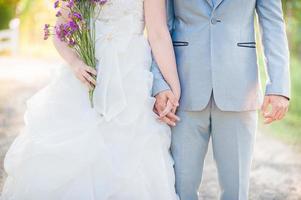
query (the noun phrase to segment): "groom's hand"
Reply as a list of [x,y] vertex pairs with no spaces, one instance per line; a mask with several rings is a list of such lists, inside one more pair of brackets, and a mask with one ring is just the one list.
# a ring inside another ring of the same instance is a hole
[[289,104],[289,99],[283,96],[277,95],[267,95],[266,97],[265,95],[264,102],[262,107],[262,111],[264,119],[265,124],[269,124],[277,120],[279,120],[283,119],[288,110]]
[[175,113],[176,109],[174,108],[178,107],[178,101],[172,91],[168,90],[161,92],[155,96],[156,100],[154,108],[154,112],[159,116],[159,120],[162,121],[171,126],[176,126],[176,123],[180,120],[178,116]]

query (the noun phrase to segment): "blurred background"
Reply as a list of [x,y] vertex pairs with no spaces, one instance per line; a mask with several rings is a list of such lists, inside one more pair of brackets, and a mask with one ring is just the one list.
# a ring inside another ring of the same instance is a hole
[[[62,61],[53,46],[51,40],[43,41],[43,27],[45,23],[54,23],[55,19],[53,5],[53,1],[49,0],[0,0],[0,192],[5,176],[3,169],[3,160],[8,147],[24,126],[23,115],[26,108],[26,100],[50,81],[60,67]],[[253,166],[251,177],[251,184],[250,199],[277,200],[301,200],[301,67],[301,0],[283,0],[283,8],[287,25],[287,31],[290,45],[291,57],[292,95],[290,110],[285,119],[267,127],[260,121]],[[218,187],[215,167],[210,151],[206,163],[204,180],[200,192],[200,199],[217,199]],[[258,48],[259,60],[261,70],[262,82],[265,83],[266,78],[261,48]]]

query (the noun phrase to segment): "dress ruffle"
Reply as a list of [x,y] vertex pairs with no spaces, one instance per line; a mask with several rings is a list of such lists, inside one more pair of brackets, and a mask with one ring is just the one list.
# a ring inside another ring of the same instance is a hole
[[[105,70],[118,69],[120,73],[117,80],[121,85],[115,92],[122,92],[122,98],[116,94],[118,97],[116,102],[124,102],[123,107],[118,107],[107,97],[106,104],[102,104],[103,99],[95,97],[96,105],[104,105],[104,115],[100,115],[101,110],[91,108],[86,88],[81,83],[65,65],[59,77],[27,101],[27,109],[25,115],[25,127],[20,135],[14,142],[6,156],[4,164],[8,177],[2,193],[2,200],[112,200],[173,200],[177,199],[174,189],[173,161],[169,152],[170,142],[170,128],[158,122],[155,115],[152,111],[154,100],[150,95],[152,84],[152,75],[149,71],[150,65],[150,50],[144,37],[132,37],[127,50],[118,52],[114,56],[116,65],[103,65],[99,67],[100,86],[105,78],[117,78],[115,73],[111,74]],[[113,49],[108,49],[107,54],[103,53],[103,64],[111,62]],[[114,90],[107,84],[108,89],[99,87],[99,91],[103,95],[109,95]]]

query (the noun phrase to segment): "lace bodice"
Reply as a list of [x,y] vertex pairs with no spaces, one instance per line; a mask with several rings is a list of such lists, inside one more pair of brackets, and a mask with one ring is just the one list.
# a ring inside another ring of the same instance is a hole
[[99,16],[99,20],[109,20],[113,21],[114,20],[118,20],[129,15],[134,16],[135,16],[137,20],[143,20],[143,4],[144,0],[108,0],[108,1],[102,8],[101,12]]
[[105,35],[108,39],[112,39],[113,35],[128,34],[142,34],[145,26],[144,19],[144,10],[143,6],[144,0],[108,0],[108,2],[102,7],[96,21],[97,38],[101,37]]

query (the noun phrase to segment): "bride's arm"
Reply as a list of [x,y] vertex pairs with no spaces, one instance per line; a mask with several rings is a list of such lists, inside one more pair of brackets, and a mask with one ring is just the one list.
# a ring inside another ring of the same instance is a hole
[[[95,75],[97,74],[96,70],[91,67],[86,65],[78,56],[75,51],[71,48],[64,42],[61,41],[58,37],[54,36],[53,38],[53,42],[56,49],[63,59],[67,62],[71,69],[75,74],[78,79],[90,89],[91,89],[95,86],[96,82],[91,75]],[[59,10],[62,14],[62,16],[57,18],[56,26],[58,26],[67,22],[68,17],[66,12],[66,8],[63,7]]]
[[153,54],[163,76],[171,88],[172,91],[178,100],[180,97],[180,84],[177,69],[175,55],[171,38],[168,28],[167,24],[166,13],[166,0],[145,0],[144,6],[145,10],[145,15],[146,25],[148,36],[149,41],[152,49]]

